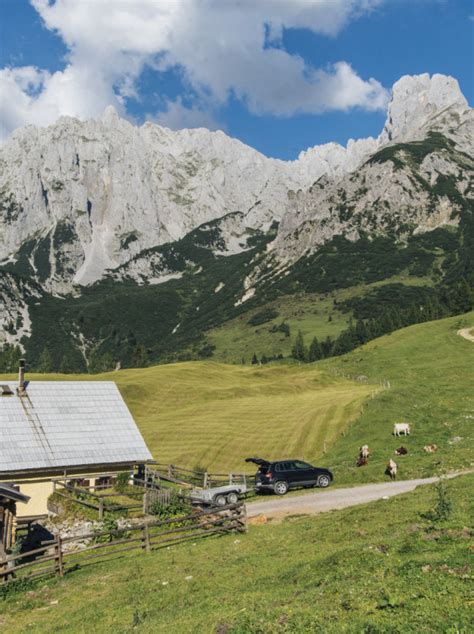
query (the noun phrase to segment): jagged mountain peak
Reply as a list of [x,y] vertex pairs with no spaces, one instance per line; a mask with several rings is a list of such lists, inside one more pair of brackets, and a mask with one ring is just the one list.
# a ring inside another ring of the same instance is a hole
[[[288,191],[306,190],[324,175],[327,182],[342,179],[365,164],[370,157],[386,145],[424,138],[431,129],[446,134],[466,151],[472,147],[472,114],[455,78],[424,75],[402,77],[394,86],[385,129],[379,137],[348,141],[347,147],[332,142],[310,148],[293,161],[271,159],[221,131],[214,132],[203,128],[174,131],[149,122],[138,128],[122,117],[110,105],[99,119],[83,121],[65,116],[47,128],[26,127],[15,132],[0,148],[0,201],[3,211],[0,217],[0,261],[17,261],[50,290],[68,292],[74,284],[87,285],[101,279],[108,269],[117,269],[145,250],[180,239],[201,225],[239,211],[242,226],[237,233],[243,235],[247,229],[266,231],[275,220],[290,219],[286,226],[294,226],[291,219],[294,203],[288,203]],[[229,234],[223,240],[232,242],[233,236]]]
[[[387,119],[382,133],[379,138],[379,143],[399,142],[421,138],[426,134],[426,130],[440,115],[449,110],[451,115],[457,115],[459,124],[469,113],[469,107],[456,79],[449,76],[438,74],[431,76],[427,73],[419,75],[407,75],[400,78],[394,85],[392,89],[392,96],[388,108]],[[448,131],[450,123],[446,125]]]

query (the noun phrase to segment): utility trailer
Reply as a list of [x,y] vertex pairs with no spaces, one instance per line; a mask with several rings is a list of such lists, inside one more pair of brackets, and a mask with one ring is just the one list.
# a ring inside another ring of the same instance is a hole
[[246,494],[249,490],[247,486],[246,482],[200,489],[195,489],[191,490],[190,497],[193,503],[200,504],[223,506],[227,504],[235,504],[239,501],[240,497]]

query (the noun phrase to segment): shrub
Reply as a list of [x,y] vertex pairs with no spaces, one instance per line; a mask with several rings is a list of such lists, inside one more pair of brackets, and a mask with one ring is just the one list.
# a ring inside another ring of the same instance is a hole
[[271,308],[267,308],[257,313],[250,318],[247,323],[252,326],[257,326],[272,320],[279,316],[279,312]]
[[452,510],[452,503],[449,494],[448,489],[443,481],[437,483],[435,488],[436,492],[436,503],[434,507],[432,515],[432,519],[436,521],[443,521],[448,519],[451,514]]
[[162,519],[167,519],[176,517],[180,515],[185,515],[189,513],[190,507],[188,503],[179,496],[177,492],[172,491],[169,503],[165,503],[158,501],[152,504],[150,508],[150,513]]
[[118,522],[114,519],[109,517],[105,518],[100,529],[93,532],[96,534],[92,541],[95,543],[107,543],[113,541],[115,536],[113,534],[109,534],[101,535],[100,532],[107,531],[111,533],[118,531]]
[[117,478],[116,483],[114,488],[120,493],[122,493],[126,490],[128,486],[128,482],[130,478],[130,473],[128,472],[122,472],[117,475]]

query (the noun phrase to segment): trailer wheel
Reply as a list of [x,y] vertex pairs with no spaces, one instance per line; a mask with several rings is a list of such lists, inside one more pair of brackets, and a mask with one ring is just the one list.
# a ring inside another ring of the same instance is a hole
[[227,496],[227,503],[230,504],[235,504],[237,503],[239,498],[237,492],[230,492]]
[[225,506],[226,504],[226,498],[224,495],[220,494],[214,498],[214,500],[217,506]]

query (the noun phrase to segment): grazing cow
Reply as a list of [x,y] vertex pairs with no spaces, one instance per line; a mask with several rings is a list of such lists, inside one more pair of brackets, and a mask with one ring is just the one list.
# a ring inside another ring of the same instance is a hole
[[364,445],[360,447],[359,452],[359,456],[356,464],[357,464],[358,467],[367,465],[368,463],[368,458],[370,454],[370,451],[368,445]]
[[393,435],[395,436],[399,436],[402,434],[406,435],[405,436],[410,434],[410,425],[407,423],[396,423],[395,425],[394,423]]
[[399,448],[395,450],[395,454],[401,456],[401,455],[405,455],[409,452],[408,451],[405,447],[401,446]]
[[437,445],[435,444],[432,444],[424,446],[424,451],[428,453],[433,453],[437,451],[438,449]]
[[394,480],[396,479],[397,471],[397,463],[391,459],[390,459],[387,465],[386,469],[385,474],[390,476],[391,479]]

